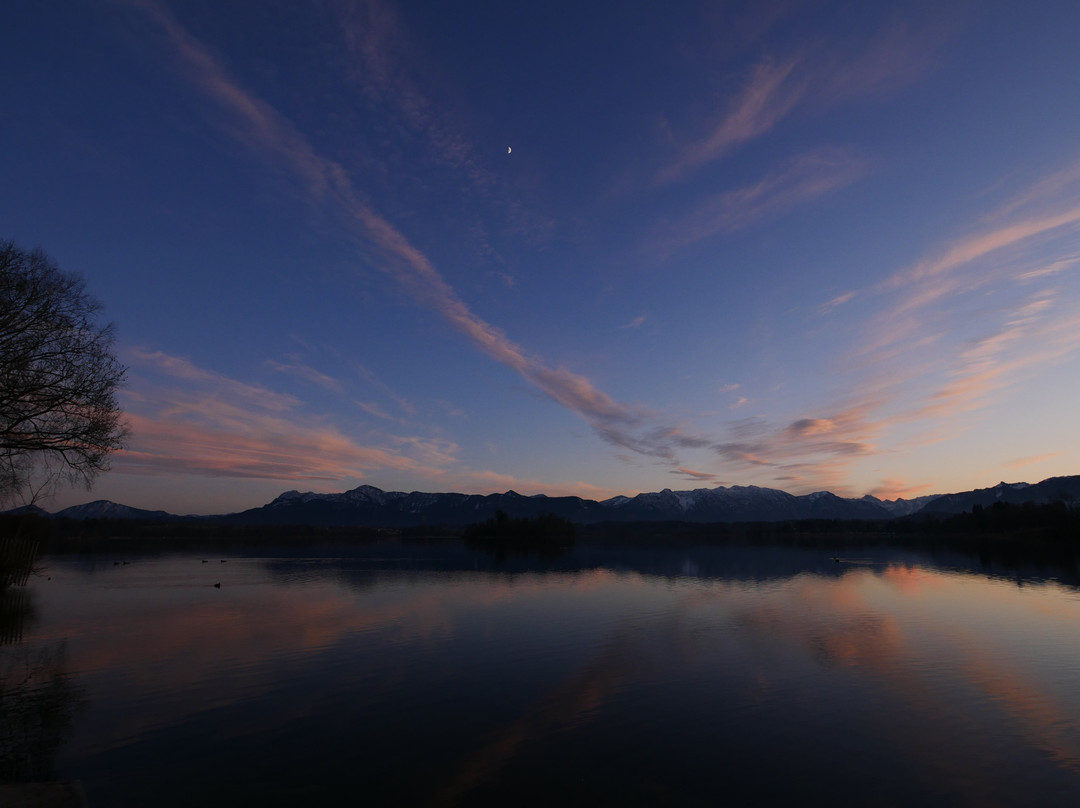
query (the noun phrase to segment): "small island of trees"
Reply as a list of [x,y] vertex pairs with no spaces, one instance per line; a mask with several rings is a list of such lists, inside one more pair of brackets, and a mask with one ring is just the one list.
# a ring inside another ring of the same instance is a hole
[[572,522],[549,513],[533,518],[512,518],[500,509],[494,518],[468,526],[462,536],[469,547],[491,551],[500,556],[515,554],[536,554],[542,556],[554,556],[571,548],[574,544],[576,536],[575,526]]

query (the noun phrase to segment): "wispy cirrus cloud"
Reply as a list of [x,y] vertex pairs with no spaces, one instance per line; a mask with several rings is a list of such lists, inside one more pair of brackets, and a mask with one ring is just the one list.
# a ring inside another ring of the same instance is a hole
[[724,156],[735,147],[768,131],[789,114],[803,99],[810,85],[809,77],[801,67],[806,57],[800,54],[781,60],[767,57],[754,66],[745,84],[732,100],[727,112],[716,127],[705,137],[686,146],[676,161],[662,170],[657,180],[662,183],[672,182],[682,178],[691,170]]
[[372,264],[402,288],[414,301],[434,311],[482,352],[517,372],[554,401],[581,416],[607,443],[657,458],[673,460],[678,444],[654,438],[664,430],[656,427],[639,407],[620,403],[594,385],[588,378],[561,367],[552,367],[510,339],[500,328],[475,315],[430,261],[406,236],[365,202],[342,165],[317,153],[309,141],[269,104],[241,87],[198,40],[191,36],[165,7],[154,0],[125,0],[146,13],[165,34],[195,85],[220,107],[227,130],[240,141],[300,181],[313,200],[336,210]]
[[[382,449],[363,446],[332,428],[306,426],[289,419],[271,419],[249,414],[246,433],[239,432],[233,424],[221,427],[208,426],[205,422],[212,419],[204,406],[198,421],[183,421],[175,412],[170,415],[157,412],[150,416],[132,412],[129,417],[133,432],[130,446],[118,454],[113,466],[116,473],[173,475],[177,474],[316,482],[335,482],[368,476],[368,472],[393,470],[432,475],[434,471],[407,457]],[[182,400],[174,400],[177,409],[189,409]]]
[[755,183],[718,194],[697,203],[694,209],[680,218],[661,227],[651,239],[648,249],[662,259],[682,248],[722,233],[731,233],[780,215],[793,208],[852,184],[865,176],[870,169],[871,162],[845,149],[833,148],[819,150],[798,156],[779,169],[771,172]]
[[1075,267],[1080,261],[1080,256],[1069,256],[1069,257],[1054,261],[1028,270],[1017,276],[1017,281],[1030,281],[1055,275]]
[[[836,408],[816,410],[781,424],[765,418],[748,419],[732,427],[727,440],[715,444],[714,449],[727,466],[760,475],[800,491],[828,488],[837,493],[852,493],[846,478],[852,465],[866,458],[955,437],[966,429],[966,419],[1032,373],[1049,366],[1080,349],[1080,321],[1067,311],[1056,310],[1048,296],[1038,295],[993,312],[1000,320],[997,326],[970,340],[942,340],[929,351],[914,350],[909,357],[892,345],[881,346],[881,355],[889,357],[889,374],[854,378],[846,390],[851,402]],[[873,490],[900,496],[926,492],[890,479]],[[903,448],[896,445],[894,435],[904,433]]]
[[[726,463],[804,488],[819,487],[822,480],[842,480],[852,465],[865,457],[947,439],[965,431],[973,415],[1031,377],[1080,351],[1080,286],[1076,278],[1075,234],[1080,228],[1080,175],[1071,166],[1034,184],[962,234],[875,285],[840,296],[859,295],[868,314],[842,364],[843,405],[817,408],[784,422],[756,418],[738,423],[715,448]],[[894,494],[902,488],[892,479],[880,488]],[[902,446],[895,443],[897,434],[904,434]]]
[[[496,200],[512,231],[540,244],[549,239],[556,226],[555,222],[520,202],[525,190],[517,186],[511,194],[504,193],[504,177],[493,171],[468,136],[469,123],[446,102],[452,88],[432,85],[441,72],[439,67],[428,63],[425,55],[414,41],[394,5],[384,0],[354,0],[333,5],[348,56],[347,67],[351,79],[381,112],[384,123],[394,128],[398,140],[422,142],[427,159],[435,164],[450,168],[463,178],[470,189],[483,197]],[[472,226],[475,247],[483,257],[503,264],[503,259],[493,246],[482,223],[478,222]],[[515,282],[511,275],[499,273],[500,278],[510,287]]]
[[612,490],[578,481],[550,482],[470,467],[459,460],[459,447],[452,441],[437,436],[376,432],[363,441],[332,423],[328,417],[308,410],[300,400],[260,385],[245,383],[199,367],[189,360],[157,351],[129,348],[123,358],[132,364],[132,385],[124,391],[124,406],[133,430],[129,446],[114,457],[115,474],[187,475],[285,481],[338,490],[343,482],[398,475],[424,480],[430,490],[484,491],[520,490],[535,493],[603,498],[615,494]]
[[828,313],[837,308],[849,302],[857,296],[857,292],[853,291],[848,291],[838,295],[820,306],[821,313]]
[[447,115],[445,105],[437,105],[420,86],[413,74],[423,60],[410,40],[394,6],[381,0],[358,0],[333,4],[341,32],[352,58],[349,68],[351,76],[372,102],[391,110],[402,128],[423,137],[439,160],[466,170],[474,183],[484,186],[493,184],[493,178],[478,165],[474,158],[472,147],[462,132],[462,127]]
[[415,405],[386,384],[367,368],[354,360],[350,365],[356,374],[392,401],[405,413],[410,416],[415,416],[418,411]]
[[373,402],[356,401],[355,404],[363,411],[377,418],[390,421],[400,422],[401,420],[389,414],[381,407],[377,403]]
[[750,68],[745,82],[733,95],[725,112],[707,134],[684,145],[676,157],[658,174],[657,181],[662,184],[678,181],[698,169],[726,156],[739,146],[766,134],[801,107],[823,109],[849,100],[896,90],[924,75],[933,63],[937,50],[950,33],[948,24],[937,21],[924,25],[894,22],[867,39],[861,50],[846,50],[834,42],[821,41],[806,45],[782,57],[766,55]]
[[865,294],[887,297],[893,301],[874,336],[866,341],[862,349],[865,355],[878,355],[885,346],[904,344],[917,334],[926,334],[929,319],[938,306],[946,308],[974,291],[1025,285],[1039,289],[1038,285],[1074,268],[1080,260],[1072,236],[1080,225],[1080,173],[1076,165],[1070,165],[1034,183],[984,219],[971,233],[956,238],[912,265],[898,270]]
[[301,401],[293,396],[277,392],[263,386],[238,381],[222,374],[199,367],[186,358],[173,356],[160,351],[151,351],[141,347],[130,347],[121,354],[124,361],[138,365],[154,367],[160,372],[174,379],[183,381],[199,388],[211,388],[219,391],[220,397],[236,402],[240,407],[255,402],[263,409],[272,412],[290,411],[298,407]]
[[135,349],[125,353],[134,368],[132,389],[125,391],[125,410],[130,413],[132,433],[129,447],[118,455],[114,467],[119,472],[158,473],[185,473],[263,479],[334,481],[364,477],[369,471],[406,471],[437,478],[454,459],[451,446],[434,449],[427,438],[398,438],[383,446],[364,445],[318,415],[305,412],[299,400],[258,385],[250,385],[198,367],[188,360],[161,353]]
[[676,475],[695,482],[706,482],[715,483],[719,479],[719,475],[712,473],[699,471],[683,467],[679,467],[674,469],[668,470],[670,474]]
[[[1063,210],[1055,210],[1017,221],[1007,221],[999,226],[961,239],[951,244],[941,252],[893,275],[884,282],[883,288],[889,291],[921,283],[920,294],[910,295],[904,308],[918,307],[931,302],[939,296],[955,291],[959,288],[949,284],[948,279],[955,271],[989,255],[1080,223],[1080,205],[1072,205]],[[1072,264],[1071,260],[1065,260],[1062,270]]]
[[856,353],[871,366],[902,353],[914,356],[918,348],[933,348],[938,364],[951,354],[950,388],[939,391],[938,399],[956,398],[955,393],[980,384],[988,387],[1026,367],[1045,365],[1074,350],[1077,336],[1075,273],[1079,260],[1076,254],[1075,235],[1080,226],[1080,173],[1072,165],[1032,184],[980,223],[970,234],[962,235],[864,292],[866,297],[889,300],[889,305],[875,317]]
[[303,362],[299,356],[294,354],[287,357],[288,361],[283,363],[273,360],[267,360],[265,364],[269,368],[273,370],[318,386],[333,392],[343,392],[343,387],[340,381]]
[[1052,452],[1043,454],[1018,458],[1001,464],[1003,468],[1016,469],[1023,468],[1034,465],[1062,456],[1064,452]]

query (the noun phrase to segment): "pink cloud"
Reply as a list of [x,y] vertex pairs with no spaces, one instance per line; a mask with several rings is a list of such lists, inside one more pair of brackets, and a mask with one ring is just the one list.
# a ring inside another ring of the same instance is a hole
[[128,362],[194,385],[214,388],[230,399],[238,402],[255,403],[262,409],[279,412],[291,410],[301,404],[297,398],[271,390],[262,386],[245,383],[197,366],[187,359],[170,355],[160,351],[152,351],[139,347],[125,349],[122,358]]
[[408,456],[386,449],[361,445],[331,427],[305,426],[301,421],[262,417],[254,413],[250,414],[247,429],[242,434],[228,421],[217,427],[184,418],[181,414],[174,412],[152,415],[130,413],[132,436],[129,447],[115,457],[114,471],[120,473],[193,474],[261,479],[336,481],[367,476],[368,472],[394,470],[436,476],[442,472]]
[[[909,268],[895,274],[885,282],[884,288],[890,290],[939,277],[989,254],[1041,235],[1080,222],[1080,206],[1074,206],[1067,209],[1030,219],[1007,223],[995,229],[961,239],[950,245],[935,257],[926,259]],[[915,295],[906,306],[912,308],[929,303],[939,296],[935,287],[929,287],[920,295]],[[953,291],[945,286],[944,292]]]
[[1016,277],[1018,281],[1028,281],[1055,275],[1065,271],[1077,265],[1080,261],[1080,257],[1069,257],[1026,271]]
[[441,475],[453,459],[454,446],[421,437],[383,438],[383,445],[364,445],[327,422],[327,418],[306,411],[301,401],[262,386],[249,384],[198,367],[188,360],[161,353],[132,348],[124,356],[132,363],[130,387],[124,391],[124,408],[130,415],[132,433],[128,449],[117,456],[114,467],[117,472],[207,474],[212,476],[335,481],[362,477],[375,470],[396,470],[430,477]]
[[704,482],[704,481],[713,482],[718,479],[718,475],[711,473],[703,472],[681,467],[669,470],[669,473],[684,477],[693,481]]

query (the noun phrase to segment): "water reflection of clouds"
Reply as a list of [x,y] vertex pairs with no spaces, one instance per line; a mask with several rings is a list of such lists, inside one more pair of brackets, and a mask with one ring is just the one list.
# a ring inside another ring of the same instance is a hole
[[418,647],[447,638],[454,629],[443,606],[444,593],[415,591],[406,598],[368,604],[342,590],[260,588],[243,591],[218,603],[200,603],[177,609],[175,603],[155,603],[151,597],[134,609],[88,609],[66,624],[70,633],[73,667],[99,685],[99,697],[112,702],[108,731],[88,742],[97,749],[127,742],[155,729],[178,724],[201,712],[261,698],[317,664],[317,657],[350,640],[364,644],[364,636],[379,635],[377,643],[400,643]]
[[[456,676],[490,676],[493,683],[505,672],[530,681],[516,708],[464,745],[432,794],[445,803],[523,764],[543,742],[609,720],[628,704],[647,705],[647,699],[675,700],[703,684],[702,721],[731,701],[752,716],[757,710],[799,721],[812,694],[895,758],[896,770],[929,791],[952,783],[966,796],[958,804],[992,803],[997,797],[992,766],[1003,725],[1025,740],[1031,754],[1044,754],[1068,772],[1080,773],[1080,723],[1077,698],[1047,685],[1039,660],[1009,660],[997,616],[1007,613],[1014,631],[1063,638],[1076,635],[1080,605],[1055,586],[1019,588],[983,578],[895,564],[846,568],[841,574],[808,573],[759,581],[661,577],[601,568],[579,572],[529,573],[383,571],[358,588],[334,573],[294,585],[259,585],[165,592],[128,589],[86,599],[84,609],[46,615],[44,631],[71,636],[71,663],[94,683],[103,706],[112,710],[106,731],[81,743],[92,751],[119,747],[158,729],[182,724],[205,710],[264,700],[275,708],[246,710],[231,734],[288,732],[292,722],[326,709],[322,694],[305,686],[303,677],[375,706],[426,680],[451,688]],[[406,652],[431,674],[385,664],[366,665],[365,659]],[[863,716],[858,696],[870,696],[875,708]],[[289,689],[290,698],[275,702],[274,690]],[[531,666],[543,667],[543,674],[524,673]]]
[[964,663],[964,676],[975,686],[1014,723],[1032,746],[1045,751],[1061,766],[1080,775],[1080,716],[1076,711],[1076,705],[1064,704],[1022,673],[1000,658],[991,657],[985,653],[970,653]]
[[[1080,613],[1075,600],[1057,586],[1023,588],[969,574],[946,573],[893,563],[882,568],[847,569],[839,578],[806,574],[766,587],[709,582],[683,600],[684,608],[698,614],[698,636],[710,636],[714,648],[733,655],[742,648],[741,662],[759,666],[752,679],[763,698],[784,693],[775,680],[782,665],[790,666],[800,658],[812,667],[852,671],[858,677],[850,681],[885,690],[898,706],[894,716],[868,715],[866,719],[880,727],[874,736],[893,745],[898,764],[931,791],[942,783],[963,783],[961,804],[987,804],[997,799],[986,761],[995,759],[994,740],[1002,722],[1014,724],[1035,750],[1040,748],[1070,772],[1077,767],[1079,725],[1076,699],[1061,699],[1032,671],[1018,668],[1003,650],[1008,640],[995,633],[994,617],[978,614],[988,606],[1038,634],[1049,630],[1040,617],[1050,615],[1076,628]],[[969,749],[956,749],[955,738],[975,736]],[[749,701],[752,688],[745,688],[739,697]],[[697,646],[706,657],[709,648]]]
[[889,564],[883,571],[879,573],[881,579],[903,594],[911,596],[918,596],[925,593],[929,589],[936,589],[945,586],[945,580],[941,574],[932,572],[910,565]]
[[[855,572],[832,581],[804,581],[786,589],[785,596],[737,615],[739,624],[806,647],[820,665],[862,668],[898,697],[904,708],[879,736],[906,739],[897,745],[897,755],[911,759],[907,769],[926,779],[927,784],[964,780],[967,804],[993,803],[999,797],[986,784],[986,760],[993,760],[992,733],[964,732],[975,740],[969,750],[959,750],[943,739],[957,737],[951,730],[958,725],[1012,723],[1033,748],[1045,751],[1063,768],[1080,773],[1080,715],[1076,699],[1062,701],[1045,683],[1021,668],[1002,647],[998,647],[987,624],[964,623],[964,616],[944,611],[937,614],[874,610],[881,581],[909,600],[935,595],[934,602],[965,601],[971,610],[1007,604],[1010,618],[1034,628],[1037,617],[1048,615],[1080,624],[1080,610],[1075,601],[1062,599],[1059,592],[1041,592],[1001,586],[1001,582],[895,565],[880,572]],[[971,698],[991,709],[972,710]]]
[[[952,744],[958,726],[982,719],[968,716],[969,705],[957,705],[959,692],[978,683],[963,670],[964,649],[956,648],[954,661],[928,658],[941,649],[926,647],[905,631],[904,619],[875,610],[876,590],[883,581],[908,597],[951,586],[947,577],[898,567],[881,571],[861,570],[833,579],[802,575],[764,596],[752,587],[711,583],[704,591],[667,587],[674,600],[662,617],[662,631],[639,632],[640,625],[626,625],[598,652],[595,659],[576,670],[460,762],[457,776],[445,785],[436,804],[450,804],[477,783],[488,782],[519,756],[532,754],[532,744],[583,721],[598,719],[616,692],[641,690],[647,682],[664,681],[670,686],[686,678],[688,669],[726,664],[718,657],[749,645],[758,670],[744,680],[736,698],[744,704],[773,707],[791,697],[776,680],[778,660],[761,657],[765,647],[783,656],[800,647],[806,661],[825,670],[846,669],[869,676],[855,691],[870,685],[889,691],[899,706],[893,715],[866,715],[864,720],[881,726],[875,736],[894,747],[898,767],[932,793],[944,783],[963,784],[963,795],[956,804],[991,804],[996,792],[985,770],[991,744],[975,742],[969,750],[957,750]],[[1045,740],[1047,730],[1039,722],[1053,713],[1035,689],[1026,693],[1025,718],[1039,725],[1028,734]],[[644,588],[655,586],[655,579],[624,579],[625,585]],[[839,697],[835,709],[850,712],[860,708]]]
[[[181,590],[140,587],[133,581],[107,598],[88,598],[81,609],[66,613],[62,624],[44,627],[49,634],[70,637],[73,665],[81,675],[98,682],[98,699],[113,702],[108,731],[87,742],[98,751],[158,729],[182,723],[197,713],[259,699],[321,664],[318,659],[339,649],[354,655],[365,649],[408,648],[418,654],[439,654],[439,646],[454,641],[457,630],[477,631],[477,616],[489,622],[510,619],[541,622],[550,605],[558,613],[558,602],[569,596],[588,596],[636,578],[606,569],[580,574],[525,574],[506,576],[481,573],[381,573],[371,587],[359,589],[326,580],[306,586],[227,586],[207,599],[204,587]],[[280,727],[289,720],[288,710],[270,722]],[[381,672],[392,679],[395,673],[385,668]]]
[[450,776],[433,790],[429,805],[457,805],[462,797],[480,785],[489,783],[498,778],[500,771],[538,742],[550,738],[553,734],[574,729],[596,717],[599,711],[633,673],[639,662],[633,638],[621,629],[602,645],[594,657],[585,664],[573,670],[554,686],[534,699],[517,718],[492,732],[489,740],[466,752],[460,760],[454,762]]

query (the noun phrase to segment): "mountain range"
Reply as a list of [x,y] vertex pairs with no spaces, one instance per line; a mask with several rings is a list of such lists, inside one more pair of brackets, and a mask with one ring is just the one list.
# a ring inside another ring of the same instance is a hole
[[574,497],[524,496],[513,491],[487,495],[385,491],[367,484],[336,494],[288,491],[263,506],[232,514],[213,516],[178,516],[163,511],[138,509],[104,500],[73,506],[51,514],[33,506],[26,508],[46,516],[75,519],[197,520],[236,524],[404,527],[423,525],[464,525],[487,520],[501,510],[515,519],[550,513],[577,523],[671,521],[702,523],[719,522],[771,522],[805,519],[848,519],[881,520],[918,515],[951,515],[1002,502],[1015,504],[1063,501],[1071,508],[1080,507],[1080,476],[1054,477],[1035,484],[1002,482],[990,488],[910,499],[882,500],[869,495],[859,499],[843,498],[825,491],[798,496],[780,490],[753,486],[736,486],[678,491],[666,490],[598,501]]

